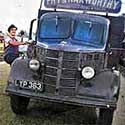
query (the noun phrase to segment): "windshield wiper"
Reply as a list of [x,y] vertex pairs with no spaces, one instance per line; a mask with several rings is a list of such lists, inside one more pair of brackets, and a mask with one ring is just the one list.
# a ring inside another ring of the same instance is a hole
[[85,21],[86,24],[89,24],[89,33],[88,31],[89,37],[93,26],[93,23],[89,21]]
[[57,16],[56,16],[56,33],[58,28],[59,17]]
[[92,26],[93,26],[92,22],[90,22],[89,29],[89,37],[90,35],[90,34],[92,30]]

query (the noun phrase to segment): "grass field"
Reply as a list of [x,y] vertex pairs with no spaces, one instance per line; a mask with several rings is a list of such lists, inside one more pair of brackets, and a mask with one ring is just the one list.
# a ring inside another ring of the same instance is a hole
[[[0,125],[94,125],[93,123],[92,116],[95,116],[94,111],[92,110],[79,107],[63,105],[59,104],[54,104],[46,102],[31,100],[29,106],[28,105],[28,110],[26,114],[22,116],[18,116],[16,115],[11,111],[10,104],[9,96],[6,96],[5,94],[5,90],[10,69],[10,66],[3,62],[1,63],[0,61]],[[121,91],[120,97],[118,105],[118,109],[116,111],[114,119],[113,125],[125,125],[125,83],[125,79],[122,78],[122,82]],[[87,112],[90,111],[89,113]]]
[[3,53],[4,49],[4,43],[0,43],[0,53]]
[[[27,113],[23,116],[16,116],[11,110],[9,102],[9,97],[2,94],[3,93],[5,93],[5,91],[7,80],[9,73],[10,67],[4,63],[0,63],[0,94],[1,92],[0,99],[0,125],[89,125],[93,125],[90,119],[90,117],[87,121],[88,116],[91,114],[91,116],[93,112],[92,109],[90,114],[89,114],[88,114],[88,110],[90,109],[84,109],[80,107],[69,106],[65,105],[66,106],[59,104],[54,104],[46,102],[31,100],[30,104],[29,105]],[[89,124],[88,123],[89,121]]]

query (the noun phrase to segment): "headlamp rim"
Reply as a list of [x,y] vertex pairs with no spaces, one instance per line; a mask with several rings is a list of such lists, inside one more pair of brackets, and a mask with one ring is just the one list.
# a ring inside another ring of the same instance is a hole
[[[96,73],[95,68],[92,67],[87,65],[88,66],[84,66],[82,69],[81,73],[83,78],[88,80],[93,78],[94,77]],[[93,75],[90,75],[92,76],[87,78],[84,74],[85,72],[83,74],[83,72],[86,68],[90,68],[93,73]]]
[[[38,71],[40,68],[40,61],[36,59],[31,59],[29,62],[29,68],[34,71]],[[33,69],[31,66],[31,62],[33,66],[33,62],[30,61],[37,61],[35,62],[34,62],[34,66],[38,66],[35,64],[39,64],[37,69]]]

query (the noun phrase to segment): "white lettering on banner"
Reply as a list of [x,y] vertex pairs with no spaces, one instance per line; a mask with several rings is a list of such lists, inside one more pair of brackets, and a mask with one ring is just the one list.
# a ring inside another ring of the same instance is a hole
[[107,8],[111,8],[109,9],[113,8],[113,6],[114,2],[112,1],[108,2],[106,9]]
[[[87,1],[83,3],[90,4],[91,4],[92,0],[85,0],[83,1]],[[97,1],[98,0],[96,0],[96,1]]]
[[66,0],[62,0],[62,5],[64,2],[64,4],[68,1]]
[[102,0],[98,0],[97,5],[95,6],[101,7],[103,5],[103,1]]
[[103,8],[107,5],[107,1],[105,0],[103,4]]
[[46,0],[48,6],[49,5],[55,5],[56,1],[57,0]]
[[113,9],[116,9],[117,5],[118,7],[119,2],[117,0],[115,3],[114,1],[114,5]]
[[81,4],[83,6],[91,5],[94,7],[92,8],[97,8],[98,7],[104,9],[113,9],[113,10],[117,9],[117,7],[120,1],[114,0],[109,0],[111,1],[107,0],[46,0],[46,5],[49,6],[57,6],[59,4]]
[[91,4],[95,6],[97,2],[97,0],[93,0],[92,2],[93,3]]
[[79,3],[84,4],[84,1],[83,0],[79,0]]

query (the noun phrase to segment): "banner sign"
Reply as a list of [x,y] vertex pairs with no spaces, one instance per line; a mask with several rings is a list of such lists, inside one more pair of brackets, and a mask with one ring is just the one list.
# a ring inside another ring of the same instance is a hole
[[45,4],[44,2],[45,7],[50,8],[68,9],[80,10],[89,11],[103,12],[112,13],[119,13],[121,10],[122,4],[121,0],[44,0]]

